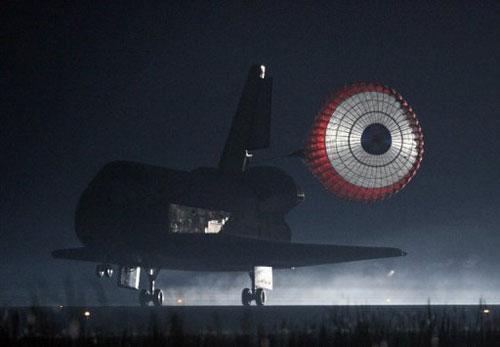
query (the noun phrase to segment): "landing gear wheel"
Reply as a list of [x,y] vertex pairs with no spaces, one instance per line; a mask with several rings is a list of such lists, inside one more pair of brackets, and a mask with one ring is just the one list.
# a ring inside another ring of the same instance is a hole
[[242,291],[241,299],[244,306],[249,306],[253,298],[252,299],[252,294],[250,289],[248,288],[244,288]]
[[139,298],[140,306],[145,307],[143,306],[147,306],[150,300],[150,296],[147,290],[145,289],[141,289],[139,293]]
[[99,278],[103,278],[105,274],[106,270],[104,266],[102,264],[98,264],[97,266],[96,264],[96,276]]
[[111,278],[112,277],[114,272],[113,268],[108,266],[105,270],[105,274],[107,278]]
[[161,289],[155,289],[153,293],[153,297],[152,297],[154,305],[157,306],[162,306],[163,302],[163,293]]
[[105,264],[97,264],[96,267],[96,274],[98,278],[103,278],[105,275],[107,278],[111,278],[114,272],[113,268],[109,265]]
[[262,306],[265,304],[266,300],[266,294],[263,288],[257,288],[255,293],[255,297],[256,303],[258,306]]

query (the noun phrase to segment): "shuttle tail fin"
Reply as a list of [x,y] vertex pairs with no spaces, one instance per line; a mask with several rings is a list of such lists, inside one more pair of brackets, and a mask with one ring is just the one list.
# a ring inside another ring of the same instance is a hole
[[248,156],[248,150],[252,150],[268,148],[270,143],[271,107],[272,79],[265,76],[265,67],[260,65],[253,65],[250,69],[248,75],[230,130],[218,167],[223,171],[227,173],[239,173],[245,170]]

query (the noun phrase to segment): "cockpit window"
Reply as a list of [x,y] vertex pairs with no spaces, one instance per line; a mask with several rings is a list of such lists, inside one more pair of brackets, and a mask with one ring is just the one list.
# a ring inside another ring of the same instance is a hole
[[219,233],[230,216],[229,212],[221,211],[216,211],[193,207],[186,206],[175,204],[170,204],[169,207],[170,232],[175,233],[197,233],[214,234]]

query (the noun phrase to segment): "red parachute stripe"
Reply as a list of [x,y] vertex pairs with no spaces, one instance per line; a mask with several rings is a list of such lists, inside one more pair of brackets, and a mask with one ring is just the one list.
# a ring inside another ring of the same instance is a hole
[[[319,113],[308,136],[306,152],[306,160],[310,169],[327,190],[343,198],[368,202],[386,198],[400,190],[406,186],[416,173],[419,168],[423,157],[424,149],[424,143],[422,130],[413,110],[398,92],[381,84],[371,83],[358,83],[343,88],[333,95]],[[326,130],[332,116],[338,106],[344,101],[355,94],[365,92],[381,92],[395,97],[400,103],[402,109],[403,109],[415,135],[417,155],[416,159],[408,173],[397,182],[387,186],[376,188],[369,188],[356,185],[351,183],[343,178],[335,169],[332,165],[328,157],[325,140]]]

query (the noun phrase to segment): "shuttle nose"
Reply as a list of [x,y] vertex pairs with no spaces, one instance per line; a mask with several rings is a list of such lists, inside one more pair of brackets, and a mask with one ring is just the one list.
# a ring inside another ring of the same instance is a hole
[[401,256],[406,256],[407,254],[407,252],[401,250],[400,253],[401,251]]

